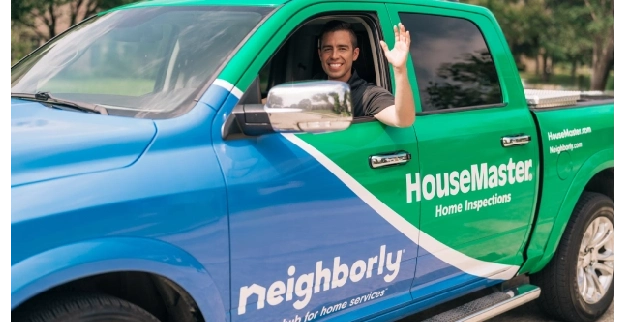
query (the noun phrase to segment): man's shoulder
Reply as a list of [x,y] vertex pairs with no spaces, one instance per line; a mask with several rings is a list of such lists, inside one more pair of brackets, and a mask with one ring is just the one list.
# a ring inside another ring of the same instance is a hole
[[362,85],[364,90],[364,93],[369,94],[388,94],[392,96],[392,93],[384,87],[371,83],[366,82],[366,83]]
[[353,76],[353,77],[350,81],[351,85],[354,86],[361,87],[362,90],[366,92],[385,92],[390,93],[388,90],[383,87],[376,84],[368,81],[362,78],[354,71]]

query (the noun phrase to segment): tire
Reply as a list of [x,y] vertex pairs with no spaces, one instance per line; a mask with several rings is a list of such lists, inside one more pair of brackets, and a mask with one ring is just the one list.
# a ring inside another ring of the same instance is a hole
[[134,304],[119,298],[104,294],[92,293],[82,294],[50,295],[46,297],[34,300],[32,303],[28,303],[18,309],[12,313],[12,321],[27,322],[102,322],[108,321],[113,322],[160,322],[157,318],[138,306]]
[[[531,276],[531,282],[541,288],[541,294],[537,301],[538,306],[548,315],[558,320],[572,322],[581,321],[585,322],[594,321],[601,317],[609,308],[614,298],[613,264],[614,202],[606,196],[598,193],[584,192],[576,205],[556,251],[551,261],[539,272]],[[592,227],[599,227],[597,231],[588,230],[587,236],[601,237],[598,241],[607,241],[605,246],[589,248],[587,253],[585,245],[591,246],[591,242],[587,243],[584,237],[591,223]],[[591,283],[597,291],[598,286],[590,274],[586,274],[586,269],[594,272],[598,278],[603,278],[603,291],[598,293],[592,292]]]

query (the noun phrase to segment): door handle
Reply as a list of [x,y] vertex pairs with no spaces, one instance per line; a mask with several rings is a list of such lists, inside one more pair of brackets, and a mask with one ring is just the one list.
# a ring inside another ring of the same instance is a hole
[[374,169],[378,168],[383,167],[398,165],[407,163],[411,158],[411,154],[406,151],[397,151],[392,153],[377,155],[373,155],[369,157],[369,163],[370,167]]
[[505,147],[520,145],[524,145],[530,142],[532,140],[531,139],[530,135],[519,135],[517,136],[506,136],[501,138],[501,144]]

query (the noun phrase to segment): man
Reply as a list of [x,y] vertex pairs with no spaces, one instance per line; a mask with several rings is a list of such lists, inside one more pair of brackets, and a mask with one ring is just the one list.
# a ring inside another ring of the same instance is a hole
[[385,41],[380,41],[380,45],[384,52],[386,58],[393,67],[396,87],[396,98],[386,89],[367,82],[359,77],[351,65],[358,58],[359,52],[356,35],[348,23],[334,20],[327,23],[322,30],[319,37],[320,41],[318,52],[322,67],[325,73],[325,79],[345,82],[350,85],[354,116],[373,116],[384,124],[396,127],[407,127],[412,125],[415,119],[415,105],[412,90],[407,77],[407,70],[406,65],[410,42],[409,32],[405,30],[404,25],[394,26],[395,40],[395,47],[390,51]]

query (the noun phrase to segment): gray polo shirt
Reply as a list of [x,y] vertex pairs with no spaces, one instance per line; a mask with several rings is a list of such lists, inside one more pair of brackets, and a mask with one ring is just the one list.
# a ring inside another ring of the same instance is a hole
[[[363,79],[359,77],[355,69],[352,69],[352,74],[347,82],[351,89],[351,97],[354,117],[371,116],[375,115],[384,109],[395,104],[395,99],[391,92],[382,87],[367,82]],[[327,79],[327,75],[325,73],[321,73],[319,79]]]

